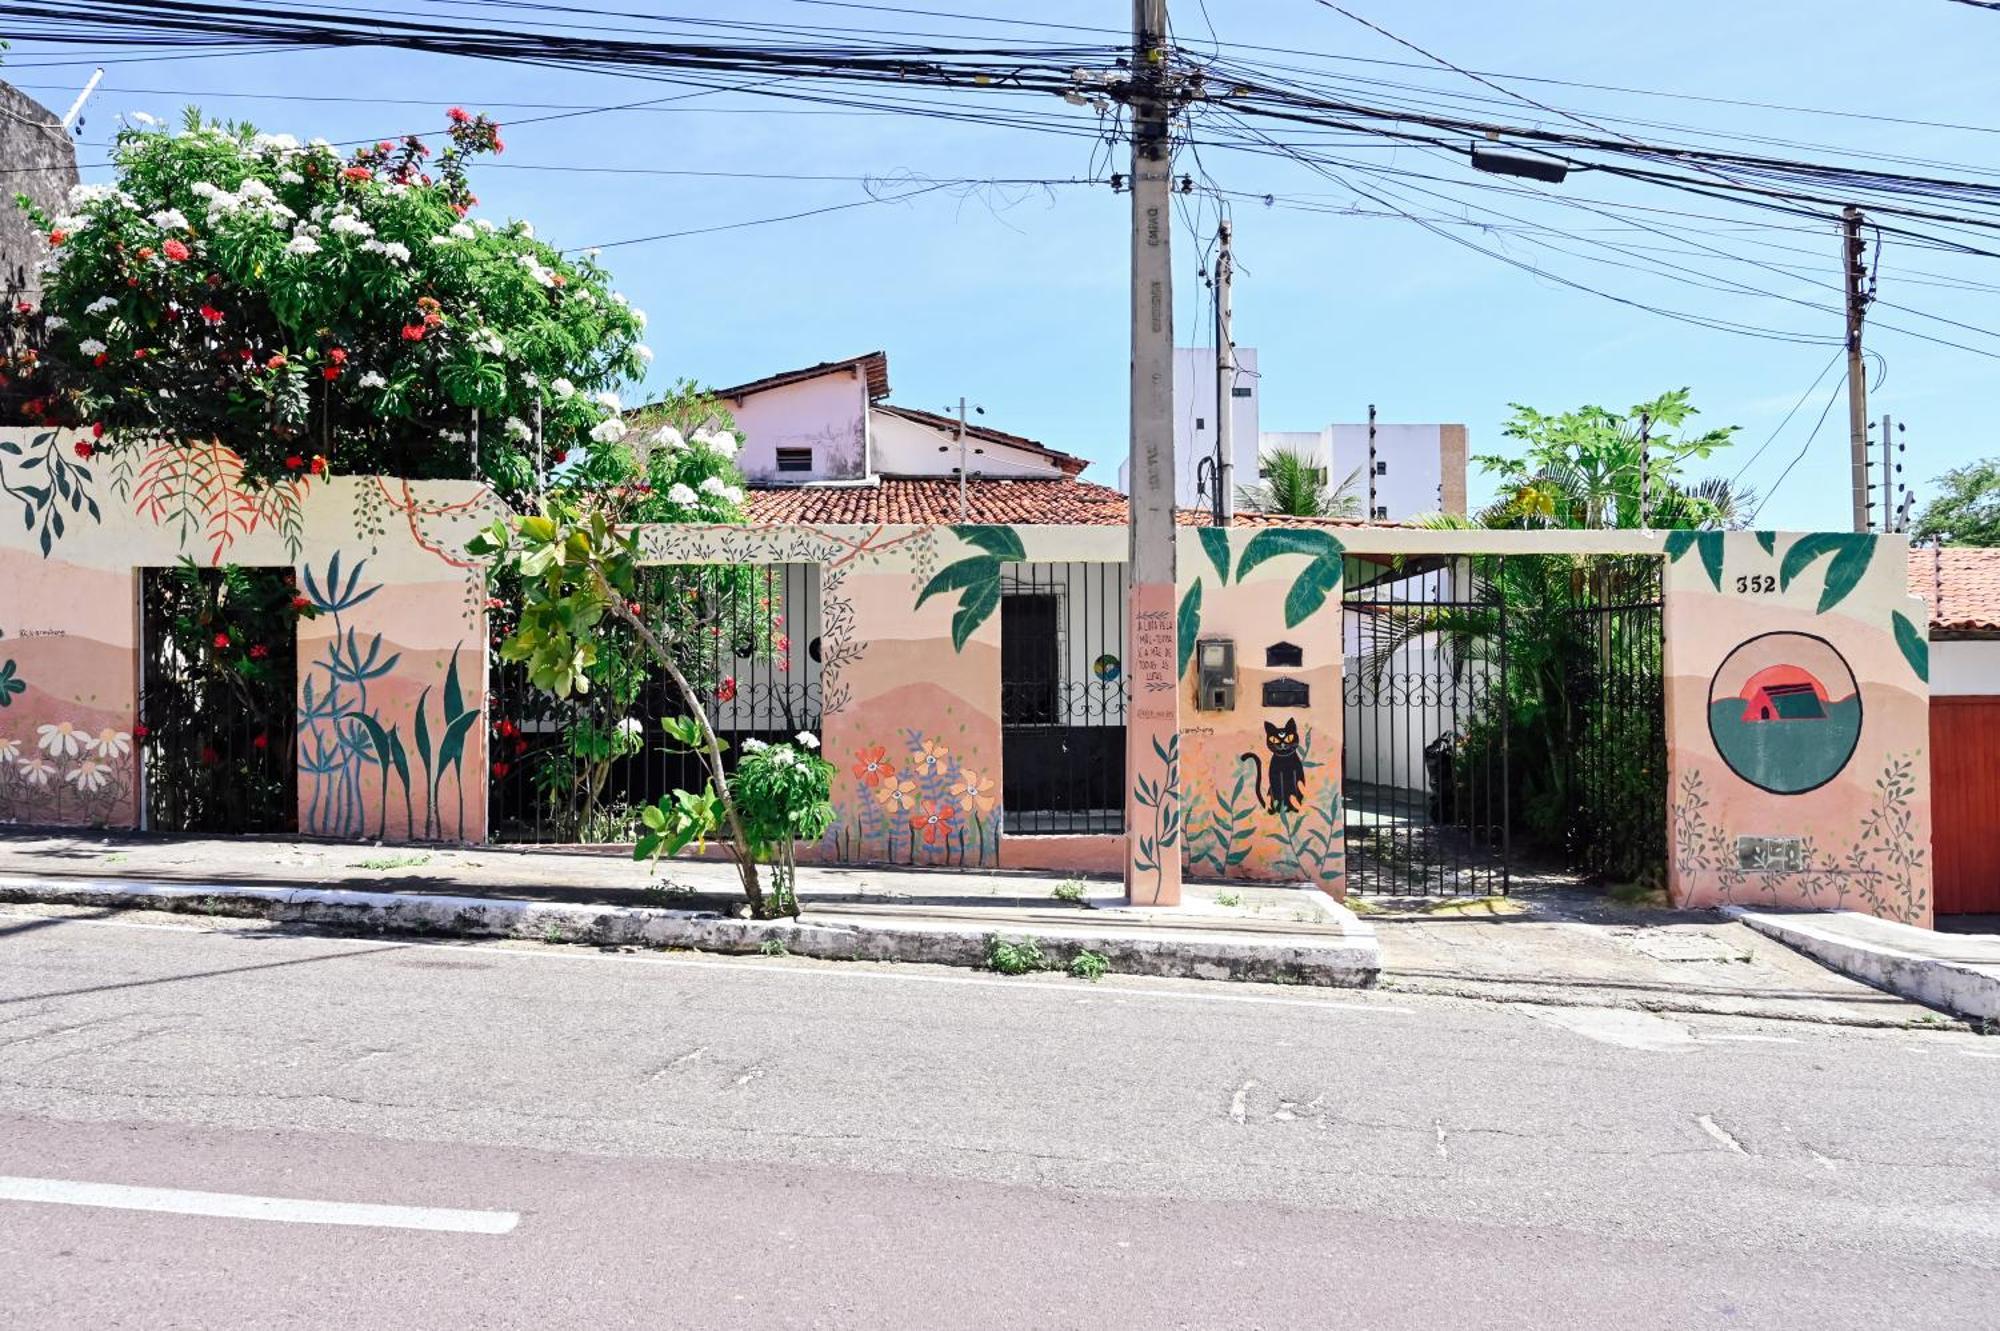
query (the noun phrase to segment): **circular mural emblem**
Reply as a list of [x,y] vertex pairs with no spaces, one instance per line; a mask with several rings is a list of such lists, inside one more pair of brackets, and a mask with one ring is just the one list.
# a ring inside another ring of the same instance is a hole
[[1115,655],[1107,653],[1096,657],[1092,665],[1093,673],[1097,680],[1104,683],[1114,682],[1120,677],[1121,665],[1119,658]]
[[1718,752],[1733,772],[1757,787],[1776,794],[1800,794],[1825,785],[1844,769],[1856,749],[1862,724],[1862,703],[1851,667],[1829,642],[1810,634],[1775,631],[1744,641],[1726,658],[1711,682],[1708,713],[1710,734]]

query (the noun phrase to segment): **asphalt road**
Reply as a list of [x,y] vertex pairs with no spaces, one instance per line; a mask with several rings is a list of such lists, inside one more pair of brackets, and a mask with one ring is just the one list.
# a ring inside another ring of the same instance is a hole
[[24,909],[0,916],[0,1285],[8,1327],[1553,1327],[1993,1327],[2000,1291],[2000,1040],[1369,994],[1128,980],[1002,979],[958,972],[287,935],[268,928]]

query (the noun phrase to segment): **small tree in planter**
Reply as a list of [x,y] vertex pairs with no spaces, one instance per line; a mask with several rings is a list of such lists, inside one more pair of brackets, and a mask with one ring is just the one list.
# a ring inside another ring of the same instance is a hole
[[59,215],[17,200],[46,234],[42,324],[65,372],[36,414],[52,423],[90,426],[97,435],[77,451],[112,455],[157,441],[230,450],[233,482],[254,492],[335,469],[412,477],[485,478],[516,502],[535,493],[544,460],[619,442],[624,425],[606,389],[644,372],[643,315],[616,293],[593,258],[571,259],[536,238],[528,223],[473,219],[467,164],[502,147],[497,124],[453,108],[446,147],[437,155],[417,136],[341,154],[330,145],[208,122],[191,110],[181,133],[123,129],[112,150],[116,183],[76,187]]

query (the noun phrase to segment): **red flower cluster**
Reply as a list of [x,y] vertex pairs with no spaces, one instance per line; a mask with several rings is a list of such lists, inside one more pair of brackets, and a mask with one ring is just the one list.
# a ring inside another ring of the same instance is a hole
[[260,643],[252,645],[249,651],[249,657],[254,660],[262,660],[269,657],[269,649],[265,644]]
[[163,243],[162,250],[169,261],[179,262],[187,260],[190,256],[191,252],[186,244],[176,239],[169,238]]
[[219,632],[214,636],[213,645],[218,650],[226,650],[232,644],[228,632]]
[[218,326],[225,321],[223,312],[210,305],[204,304],[199,311],[200,316],[205,323],[211,326]]

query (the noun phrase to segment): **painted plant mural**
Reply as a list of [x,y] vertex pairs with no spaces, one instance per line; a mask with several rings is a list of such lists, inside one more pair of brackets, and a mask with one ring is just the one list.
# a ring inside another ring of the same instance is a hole
[[68,720],[10,725],[14,699],[27,691],[27,682],[20,677],[14,659],[0,660],[0,823],[111,825],[128,819],[134,790],[133,736],[129,731],[112,727],[90,728]]
[[[425,684],[412,704],[399,705],[381,696],[392,676],[408,690],[409,670],[397,671],[405,653],[388,648],[382,631],[364,635],[352,624],[353,612],[384,589],[381,583],[363,583],[367,560],[358,560],[344,571],[337,551],[318,574],[309,567],[303,577],[304,596],[332,627],[321,654],[302,673],[298,719],[301,829],[313,835],[344,837],[397,836],[424,840],[463,839],[467,827],[465,759],[482,710],[470,702],[461,681],[459,648],[451,649],[441,685]],[[474,768],[474,799],[482,799],[482,773]]]
[[947,742],[910,728],[893,743],[867,744],[853,751],[847,767],[860,797],[828,838],[838,858],[924,865],[987,866],[997,863],[1002,814],[995,776],[965,765]]

